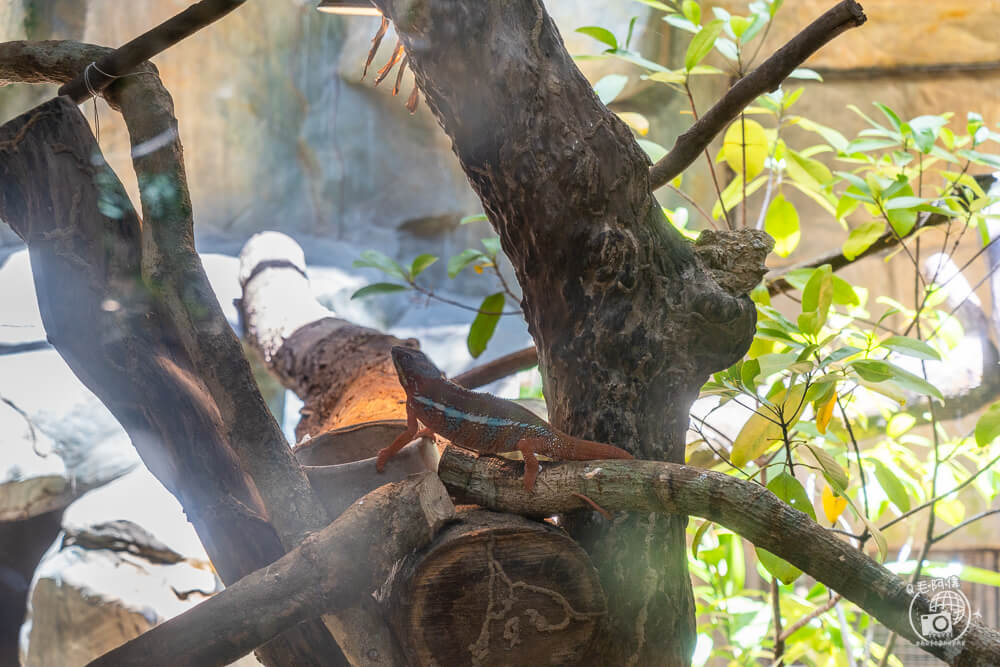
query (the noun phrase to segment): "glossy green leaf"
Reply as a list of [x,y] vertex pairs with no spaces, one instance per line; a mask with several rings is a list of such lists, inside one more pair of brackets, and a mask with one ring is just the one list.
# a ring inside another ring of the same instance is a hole
[[808,444],[805,449],[813,456],[831,485],[838,493],[842,493],[847,487],[849,483],[849,478],[847,473],[843,467],[831,455],[818,445]]
[[903,388],[912,392],[944,400],[944,397],[939,389],[924,379],[891,363],[887,363],[892,372],[892,381],[896,383]]
[[489,259],[480,251],[473,249],[466,249],[461,253],[450,258],[447,266],[447,270],[449,278],[454,278],[465,268],[471,264],[478,261],[485,261]]
[[927,343],[913,338],[902,336],[892,336],[879,343],[880,346],[894,351],[904,355],[926,360],[941,360],[939,353]]
[[871,359],[861,359],[850,362],[849,366],[863,379],[868,381],[877,383],[892,379],[894,374],[888,362]]
[[831,267],[827,264],[815,270],[803,290],[802,305],[802,313],[799,318],[798,323],[803,332],[814,335],[818,333],[826,321],[833,298],[833,283]]
[[897,439],[903,435],[913,427],[916,423],[916,418],[908,413],[902,412],[894,415],[890,418],[886,426],[886,433],[890,438]]
[[799,215],[794,205],[782,195],[778,194],[768,207],[765,219],[765,231],[775,239],[775,252],[782,257],[788,257],[798,245],[801,237]]
[[428,254],[421,254],[416,257],[411,264],[410,273],[411,280],[415,278],[430,266],[439,260],[438,256]]
[[353,262],[352,266],[356,268],[376,268],[392,276],[405,281],[408,279],[408,272],[403,269],[398,263],[379,251],[373,250],[365,250],[360,254],[360,259]]
[[[765,407],[760,407],[760,414],[754,413],[744,425],[734,442],[731,454],[731,460],[735,466],[741,467],[751,460],[755,459],[763,454],[782,438],[782,430],[780,424],[775,423],[778,417]],[[771,400],[776,406],[781,406],[786,424],[790,428],[797,422],[806,404],[804,400],[805,385],[801,383],[793,386],[791,390],[781,389]]]
[[977,444],[981,447],[985,447],[991,444],[1000,434],[1000,402],[992,404],[986,412],[982,414],[976,424],[975,431],[975,439]]
[[875,221],[863,224],[853,229],[850,233],[842,248],[843,255],[849,260],[854,260],[874,244],[885,232],[885,223],[881,221]]
[[724,22],[720,20],[714,20],[705,25],[692,39],[685,56],[685,69],[689,71],[710,53],[724,26]]
[[759,547],[755,547],[758,559],[763,567],[777,580],[787,585],[794,583],[801,576],[802,571],[779,557]]
[[667,154],[667,149],[659,144],[645,139],[635,139],[639,145],[646,153],[652,162],[657,162]]
[[683,0],[681,8],[683,15],[694,24],[697,25],[701,23],[701,8],[698,2],[694,0]]
[[871,463],[874,465],[876,478],[879,484],[889,499],[901,512],[908,512],[911,506],[909,496],[904,485],[900,481],[894,472],[887,467],[883,462],[877,459],[870,459]]
[[779,498],[795,509],[805,513],[815,520],[816,514],[802,485],[795,477],[786,472],[783,472],[768,481],[767,488]]
[[505,304],[505,294],[501,292],[489,296],[484,299],[470,329],[467,340],[467,346],[471,356],[475,358],[479,357],[486,348],[495,331],[503,308]]
[[460,221],[459,225],[464,225],[476,222],[488,222],[488,217],[484,214],[476,214],[463,217]]
[[409,290],[410,287],[393,283],[375,283],[364,287],[354,292],[351,297],[352,300],[380,294],[385,294]]
[[496,260],[497,256],[501,250],[499,237],[490,237],[482,240],[481,243],[486,249],[486,255],[492,260]]
[[624,89],[628,82],[628,77],[620,74],[610,74],[603,77],[593,85],[594,91],[603,104],[608,105],[612,103],[620,94]]
[[618,49],[618,43],[615,35],[605,28],[597,26],[587,26],[578,28],[576,32],[589,36],[607,45],[612,49]]

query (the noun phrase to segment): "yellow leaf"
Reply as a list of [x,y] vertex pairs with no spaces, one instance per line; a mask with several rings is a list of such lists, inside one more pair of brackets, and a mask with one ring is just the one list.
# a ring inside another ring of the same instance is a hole
[[[782,439],[782,428],[777,422],[777,416],[769,409],[763,406],[760,413],[754,413],[744,425],[734,442],[730,456],[733,464],[740,467],[762,455]],[[782,407],[784,419],[789,429],[797,422],[805,403],[803,399],[805,391],[805,384],[796,384],[790,390],[782,389],[772,399],[774,404]]]
[[819,432],[825,434],[832,417],[833,412],[837,399],[837,395],[835,391],[827,403],[821,408],[816,417],[816,425]]
[[620,119],[641,136],[645,136],[648,134],[650,127],[648,119],[644,115],[634,112],[616,112]]
[[845,509],[847,505],[847,499],[842,497],[836,496],[828,485],[824,485],[821,497],[824,514],[833,525]]
[[763,169],[768,153],[768,141],[764,128],[756,121],[744,118],[738,119],[731,124],[724,137],[723,153],[725,161],[738,174],[742,174],[744,170],[744,148],[746,157],[746,181],[750,180],[757,176]]

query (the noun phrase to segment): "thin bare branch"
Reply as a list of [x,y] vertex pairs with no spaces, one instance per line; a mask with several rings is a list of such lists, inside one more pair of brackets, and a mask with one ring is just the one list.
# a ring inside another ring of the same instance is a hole
[[774,90],[797,68],[816,51],[846,30],[860,26],[867,20],[862,8],[855,0],[843,0],[811,24],[749,74],[741,79],[707,112],[690,128],[679,136],[670,152],[650,168],[650,184],[653,189],[663,186],[691,165],[718,134],[761,94]]

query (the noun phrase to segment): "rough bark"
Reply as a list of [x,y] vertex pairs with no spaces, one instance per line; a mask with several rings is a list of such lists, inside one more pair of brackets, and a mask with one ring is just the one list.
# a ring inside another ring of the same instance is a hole
[[[194,247],[193,220],[180,140],[171,97],[161,83],[154,67],[148,64],[138,70],[142,75],[121,78],[103,92],[107,103],[121,112],[129,133],[135,170],[139,181],[143,223],[136,241],[141,281],[156,288],[157,301],[164,317],[170,320],[177,341],[189,359],[189,366],[218,410],[227,441],[259,490],[269,519],[287,549],[311,531],[323,528],[329,519],[291,455],[281,431],[258,390],[240,344],[221,311]],[[111,53],[111,49],[72,42],[9,42],[0,45],[0,84],[13,82],[62,83],[73,79],[89,64]],[[132,208],[126,197],[113,202],[117,207]]]
[[[429,472],[406,481],[381,487],[358,502],[324,530],[307,538],[301,545],[272,564],[249,575],[204,602],[90,663],[91,667],[209,667],[225,665],[279,633],[321,613],[349,608],[379,589],[405,556],[427,545],[442,526],[454,517],[454,509],[440,480]],[[371,663],[397,664],[369,654]],[[368,628],[352,627],[353,632],[364,634]]]
[[[285,553],[257,491],[228,444],[218,409],[192,366],[174,324],[140,275],[140,224],[117,177],[104,162],[85,119],[67,98],[57,98],[0,127],[0,214],[29,246],[41,314],[51,342],[82,381],[95,393],[124,426],[147,466],[180,499],[224,582],[230,583]],[[305,624],[260,653],[266,661],[292,655],[303,664],[323,664],[309,659],[316,647],[335,656],[337,648],[319,624]]]
[[296,393],[305,403],[296,433],[298,439],[324,433],[332,429],[378,419],[405,419],[404,396],[389,355],[392,345],[416,345],[414,340],[404,341],[338,318],[313,298],[310,291],[303,251],[292,239],[280,233],[267,232],[251,237],[241,253],[242,312],[248,341],[264,355],[265,362],[282,384]]
[[[912,594],[907,591],[906,582],[833,533],[781,500],[763,486],[717,472],[676,464],[642,461],[564,462],[550,465],[540,474],[535,492],[527,495],[519,482],[520,466],[494,458],[478,458],[457,448],[447,448],[439,465],[439,475],[459,502],[472,502],[494,510],[538,516],[584,508],[586,504],[576,494],[583,494],[606,509],[701,516],[738,533],[756,545],[787,560],[864,609],[890,629],[915,642],[920,641],[911,628],[909,616]],[[929,652],[954,665],[1000,665],[1000,632],[973,622],[963,636],[951,642],[923,647]],[[916,614],[929,612],[929,600],[921,594],[913,604]]]
[[[524,292],[523,308],[537,347],[552,424],[574,435],[627,447],[639,458],[682,461],[688,408],[708,374],[734,363],[751,343],[756,313],[745,293],[752,285],[726,289],[712,275],[728,262],[743,261],[759,279],[768,244],[755,233],[744,235],[740,253],[708,267],[711,252],[697,253],[666,221],[650,190],[648,161],[627,127],[602,105],[566,51],[556,27],[538,0],[478,4],[453,0],[375,0],[394,21],[407,50],[410,65],[431,109],[453,141],[453,148],[498,233]],[[689,660],[695,633],[692,596],[686,567],[683,518],[634,515],[610,527],[603,524],[570,527],[595,558],[609,602],[608,647],[595,661],[611,664],[685,664]]]

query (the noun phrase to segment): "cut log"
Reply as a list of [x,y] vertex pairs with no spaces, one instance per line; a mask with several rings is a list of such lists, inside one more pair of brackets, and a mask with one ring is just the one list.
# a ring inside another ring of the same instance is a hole
[[459,513],[459,521],[441,533],[425,551],[410,560],[387,585],[390,592],[383,601],[412,665],[580,665],[606,613],[606,601],[590,558],[565,532],[551,525],[508,515],[468,509]]

